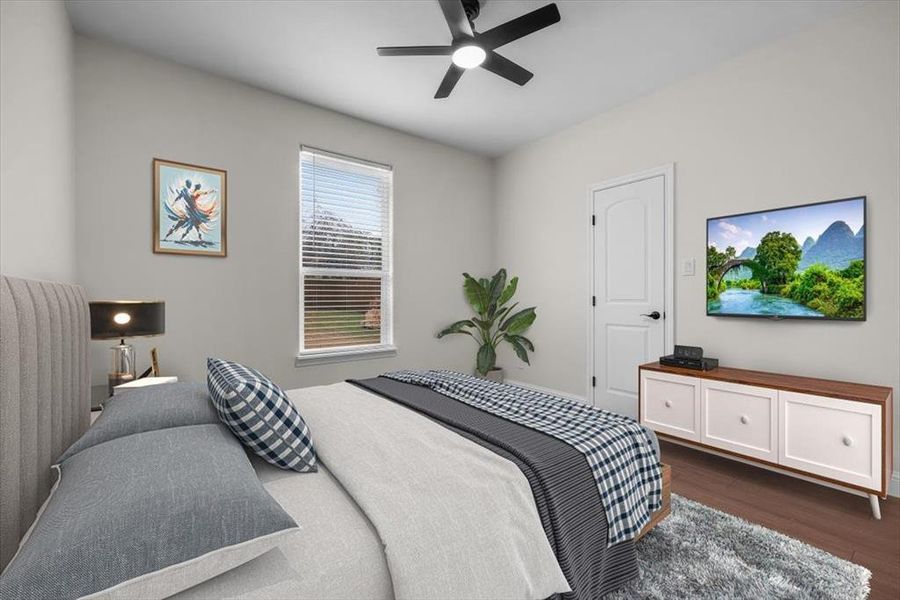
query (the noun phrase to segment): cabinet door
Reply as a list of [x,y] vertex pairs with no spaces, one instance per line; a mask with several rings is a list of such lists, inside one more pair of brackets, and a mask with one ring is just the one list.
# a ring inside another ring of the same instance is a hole
[[641,386],[640,393],[641,423],[656,431],[692,441],[700,441],[700,379],[646,370],[641,370]]
[[882,422],[881,406],[873,404],[781,391],[779,395],[780,439],[779,464],[791,467],[872,490],[881,491],[881,470]]
[[704,379],[701,391],[701,439],[704,444],[775,463],[778,459],[778,390]]

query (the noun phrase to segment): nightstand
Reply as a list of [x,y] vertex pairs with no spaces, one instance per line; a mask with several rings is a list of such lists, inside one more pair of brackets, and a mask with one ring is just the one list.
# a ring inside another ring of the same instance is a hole
[[102,412],[102,405],[108,398],[108,387],[105,383],[101,385],[95,385],[91,387],[91,402],[90,423],[91,427]]
[[[114,390],[114,395],[130,389],[136,389],[148,386],[170,383],[174,383],[178,381],[177,376],[166,376],[162,377],[147,377],[135,380],[123,386],[117,386]],[[91,391],[92,395],[91,402],[91,411],[100,411],[101,405],[109,399],[108,388],[107,384],[93,385]]]
[[93,385],[91,388],[91,411],[96,412],[101,410],[101,405],[110,397],[108,393],[108,385],[104,383],[99,385]]
[[178,382],[178,376],[149,376],[127,382],[116,386],[113,390],[113,396],[118,395],[127,391],[138,389],[151,386]]

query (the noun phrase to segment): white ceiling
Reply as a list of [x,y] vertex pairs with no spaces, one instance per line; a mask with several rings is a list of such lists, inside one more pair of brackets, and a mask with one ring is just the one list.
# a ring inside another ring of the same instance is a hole
[[[71,0],[67,3],[74,29],[79,33],[124,44],[146,52],[337,111],[490,156],[496,156],[723,61],[746,50],[796,31],[857,3],[848,1],[557,1],[562,22],[498,49],[500,53],[535,73],[534,79],[521,88],[480,68],[467,72],[448,99],[432,99],[448,64],[448,57],[377,57],[376,45],[432,45],[449,43],[450,36],[436,0],[253,1]],[[485,0],[475,26],[480,32],[548,3],[544,1]]]

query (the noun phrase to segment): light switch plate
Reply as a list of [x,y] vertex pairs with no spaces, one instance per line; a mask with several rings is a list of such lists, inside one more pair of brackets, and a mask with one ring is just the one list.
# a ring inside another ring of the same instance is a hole
[[683,261],[682,272],[682,276],[691,276],[695,275],[695,259],[691,258]]

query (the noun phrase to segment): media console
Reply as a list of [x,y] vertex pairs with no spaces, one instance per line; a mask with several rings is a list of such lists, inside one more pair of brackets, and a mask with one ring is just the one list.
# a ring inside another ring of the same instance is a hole
[[639,366],[639,421],[657,432],[660,437],[763,466],[770,469],[868,495],[874,517],[880,519],[879,497],[886,497],[892,469],[892,388],[729,368],[699,371],[650,363]]

